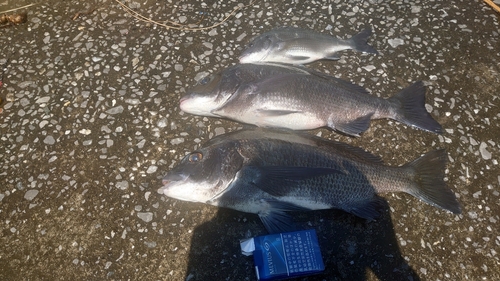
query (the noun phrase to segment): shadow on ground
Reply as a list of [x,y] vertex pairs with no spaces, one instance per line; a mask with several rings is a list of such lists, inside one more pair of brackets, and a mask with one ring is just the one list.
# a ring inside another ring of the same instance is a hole
[[[380,281],[407,280],[416,281],[420,279],[416,272],[406,262],[399,249],[387,203],[384,199],[382,216],[376,221],[369,222],[341,211],[329,210],[295,214],[295,219],[300,228],[307,229],[312,228],[316,229],[325,265],[325,272],[319,275],[297,278],[301,280],[342,280],[359,281],[368,280],[368,275],[375,275]],[[194,228],[186,275],[186,280],[255,280],[252,257],[243,256],[240,251],[239,240],[251,236],[262,235],[266,233],[257,216],[242,213],[226,209],[220,209],[214,219]]]

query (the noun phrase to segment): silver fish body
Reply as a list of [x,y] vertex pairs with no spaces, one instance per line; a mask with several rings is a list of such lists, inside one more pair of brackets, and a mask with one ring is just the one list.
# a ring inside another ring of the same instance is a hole
[[301,134],[282,131],[272,131],[258,128],[253,130],[244,130],[216,137],[199,149],[189,154],[163,178],[163,186],[158,192],[167,196],[181,200],[204,203],[251,213],[258,214],[269,232],[290,231],[291,223],[286,211],[332,209],[340,209],[366,219],[373,219],[379,216],[380,193],[395,192],[406,192],[430,204],[455,213],[460,213],[460,207],[453,192],[447,188],[443,178],[447,156],[444,150],[432,151],[409,163],[399,167],[384,165],[381,159],[363,150],[343,143],[327,140],[302,133]]
[[259,126],[302,130],[313,129],[326,126],[349,135],[357,136],[368,129],[371,119],[390,118],[421,129],[441,134],[442,128],[425,109],[425,88],[421,82],[417,82],[390,98],[384,99],[369,94],[361,87],[337,78],[305,68],[272,64],[239,64],[204,79],[181,99],[180,106],[182,110],[188,113],[206,116],[221,117]]
[[337,52],[351,49],[360,52],[377,54],[378,52],[366,43],[371,33],[371,29],[365,29],[358,34],[346,40],[320,33],[310,30],[293,27],[280,27],[261,34],[251,41],[247,46],[240,57],[240,63],[254,63],[271,62],[300,65],[309,63],[323,59],[335,60],[339,59]]

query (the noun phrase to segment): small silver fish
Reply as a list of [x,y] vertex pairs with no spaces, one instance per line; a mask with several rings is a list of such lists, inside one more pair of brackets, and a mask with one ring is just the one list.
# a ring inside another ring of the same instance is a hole
[[251,130],[243,130],[215,137],[199,149],[189,154],[163,178],[163,186],[157,191],[161,194],[184,201],[199,202],[249,213],[258,214],[268,231],[272,233],[292,230],[294,224],[286,212],[302,210],[340,209],[369,220],[378,218],[381,199],[377,194],[391,192],[406,192],[434,206],[456,213],[461,213],[459,204],[453,192],[445,186],[444,175],[447,155],[444,150],[432,151],[411,162],[399,167],[385,165],[380,158],[362,149],[338,142],[328,140],[302,133],[269,130],[258,128]]
[[392,97],[385,99],[371,95],[363,88],[343,80],[301,67],[287,66],[272,64],[239,64],[204,79],[181,99],[180,107],[184,112],[204,116],[221,117],[262,127],[285,128],[295,130],[307,130],[326,126],[352,136],[357,136],[369,128],[371,119],[389,118],[430,132],[441,133],[442,128],[425,109],[425,88],[422,82],[417,82]]
[[346,40],[341,39],[309,30],[293,27],[280,27],[264,33],[252,40],[243,52],[239,59],[241,63],[274,62],[279,63],[299,65],[310,63],[320,59],[336,60],[340,59],[336,52],[351,49],[359,52],[377,54],[379,53],[366,43],[371,34],[371,29],[365,29],[358,34]]

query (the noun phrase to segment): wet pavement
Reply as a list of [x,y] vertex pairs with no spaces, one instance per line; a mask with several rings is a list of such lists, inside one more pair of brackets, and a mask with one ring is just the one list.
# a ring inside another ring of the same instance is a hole
[[[325,273],[302,280],[500,280],[500,237],[498,233],[500,217],[499,127],[500,37],[499,15],[481,1],[330,1],[256,1],[216,28],[200,31],[170,30],[135,20],[113,0],[73,3],[66,1],[39,1],[28,9],[28,23],[0,28],[0,65],[5,66],[0,93],[2,111],[0,120],[0,280],[255,280],[252,258],[240,254],[239,239],[266,233],[256,216],[194,203],[182,202],[157,194],[162,176],[186,154],[215,135],[241,128],[241,124],[219,119],[192,116],[181,112],[178,107],[179,98],[197,79],[236,63],[243,46],[255,35],[279,25],[294,25],[347,38],[369,25],[374,33],[369,42],[381,53],[377,55],[343,52],[341,60],[317,62],[309,66],[364,86],[374,95],[388,97],[417,80],[423,80],[427,86],[427,108],[446,130],[442,136],[428,133],[388,120],[374,121],[368,131],[358,138],[349,138],[322,128],[312,133],[359,146],[380,156],[390,165],[401,165],[433,149],[444,148],[450,153],[446,179],[462,204],[463,214],[454,215],[425,204],[406,194],[388,194],[384,215],[378,221],[368,222],[339,211],[326,211],[295,214],[299,225],[317,230],[326,268]],[[206,25],[218,23],[235,8],[250,3],[234,1],[145,1],[125,2],[134,10],[154,19]],[[34,2],[0,0],[0,12]]]

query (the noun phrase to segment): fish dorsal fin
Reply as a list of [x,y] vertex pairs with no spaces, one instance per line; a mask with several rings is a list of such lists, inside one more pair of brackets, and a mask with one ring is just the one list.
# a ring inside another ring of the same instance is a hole
[[337,85],[342,87],[350,91],[356,92],[362,94],[370,95],[370,93],[364,88],[360,86],[349,81],[348,81],[338,78],[324,74],[324,75],[321,76],[330,80],[330,81],[334,81]]
[[[364,88],[360,86],[349,81],[338,78],[329,74],[314,70],[305,68],[306,67],[294,66],[299,70],[303,70],[301,71],[307,72],[307,74],[315,76],[326,80],[331,83],[335,84],[337,86],[345,89],[351,92],[356,92],[362,94],[370,95],[370,93]],[[328,59],[340,59],[340,57],[334,56],[332,57],[325,58]]]
[[266,78],[264,78],[259,81],[255,83],[249,83],[248,87],[251,87],[253,94],[266,93],[271,93],[275,92],[284,91],[284,89],[290,88],[290,84],[297,85],[295,84],[304,80],[301,80],[309,76],[310,74],[306,72],[298,72],[296,73],[284,73],[272,75]]
[[[333,146],[337,148],[337,153],[341,154],[346,156],[357,160],[358,161],[367,162],[377,164],[383,164],[383,162],[382,158],[367,151],[361,148],[352,146],[348,144],[334,141],[332,142],[335,142],[335,146]],[[347,156],[346,154],[345,152],[347,152]]]

